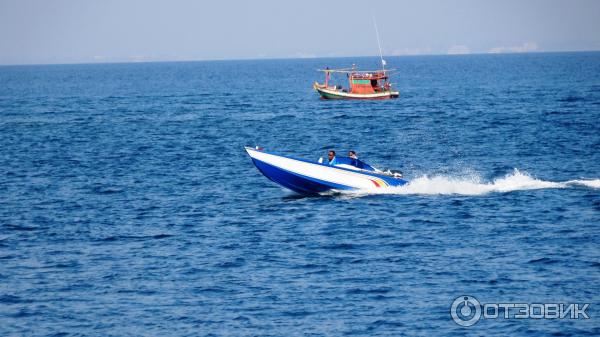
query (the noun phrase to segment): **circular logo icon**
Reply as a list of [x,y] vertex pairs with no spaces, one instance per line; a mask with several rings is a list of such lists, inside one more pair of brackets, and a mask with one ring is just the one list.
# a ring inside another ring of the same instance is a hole
[[462,326],[466,327],[471,326],[477,323],[481,317],[482,311],[480,302],[474,297],[470,296],[463,295],[456,298],[453,302],[451,308],[451,315],[455,323]]

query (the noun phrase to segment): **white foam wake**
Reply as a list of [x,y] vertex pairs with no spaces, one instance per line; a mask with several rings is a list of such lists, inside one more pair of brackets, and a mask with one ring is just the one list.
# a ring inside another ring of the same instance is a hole
[[595,188],[600,188],[600,179],[586,180],[571,180],[563,182],[558,182],[546,181],[535,178],[516,169],[513,172],[501,178],[496,179],[490,182],[483,182],[479,176],[472,174],[466,177],[431,176],[422,176],[412,180],[406,185],[399,187],[395,187],[384,189],[372,189],[352,192],[353,195],[384,194],[396,194],[437,195],[466,195],[471,196],[482,195],[495,192],[501,193],[514,191],[555,188],[566,188],[573,185],[577,185]]
[[599,189],[600,189],[600,179],[595,179],[591,180],[572,180],[565,182],[565,184],[570,185],[580,185],[592,188]]

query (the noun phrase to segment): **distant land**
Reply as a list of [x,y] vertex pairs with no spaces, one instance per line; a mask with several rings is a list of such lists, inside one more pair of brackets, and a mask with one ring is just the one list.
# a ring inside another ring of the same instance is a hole
[[[122,58],[116,57],[104,57],[98,56],[88,59],[75,60],[64,62],[52,62],[42,63],[34,62],[12,63],[0,63],[0,66],[41,65],[82,64],[101,64],[124,63],[140,63],[163,62],[191,62],[214,61],[267,60],[319,59],[336,58],[351,58],[378,57],[380,56],[375,54],[359,55],[328,54],[325,55],[309,54],[302,54],[300,55],[291,55],[282,57],[263,55],[259,55],[255,57],[239,58],[211,58],[191,57],[187,58],[181,57],[139,56],[134,56]],[[397,51],[391,54],[383,54],[384,58],[389,57],[432,56],[457,55],[483,55],[506,54],[543,53],[571,53],[600,52],[600,49],[594,50],[563,50],[551,51],[540,50],[531,45],[524,44],[523,46],[503,47],[496,47],[491,49],[486,52],[472,52],[465,46],[454,46],[445,53],[439,53],[416,50]]]

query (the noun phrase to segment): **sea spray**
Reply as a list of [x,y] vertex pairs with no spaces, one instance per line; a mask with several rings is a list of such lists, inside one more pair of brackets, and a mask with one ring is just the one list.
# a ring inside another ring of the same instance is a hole
[[468,175],[455,177],[443,175],[436,175],[432,176],[424,175],[410,180],[409,184],[402,186],[383,189],[373,189],[349,192],[344,194],[356,196],[375,194],[421,195],[459,195],[474,196],[483,195],[491,193],[503,193],[515,191],[556,188],[567,188],[574,185],[584,186],[594,188],[600,188],[600,180],[571,180],[564,182],[555,182],[542,180],[535,178],[526,172],[523,172],[515,168],[514,171],[500,178],[495,179],[490,182],[483,182],[479,175],[472,173]]
[[600,189],[600,179],[586,179],[582,180],[571,180],[566,182],[565,184],[570,185],[579,185],[592,188],[599,189]]

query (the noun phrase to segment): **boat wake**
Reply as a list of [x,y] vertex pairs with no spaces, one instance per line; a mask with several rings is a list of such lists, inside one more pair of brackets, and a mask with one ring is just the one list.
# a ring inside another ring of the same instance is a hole
[[537,179],[526,173],[514,168],[514,171],[501,178],[496,179],[490,182],[484,182],[479,176],[474,174],[464,177],[450,177],[441,175],[437,176],[422,176],[411,180],[407,185],[382,189],[373,189],[348,192],[343,192],[343,194],[353,196],[358,196],[378,194],[421,195],[454,195],[477,196],[492,193],[501,193],[524,190],[546,189],[557,188],[567,188],[575,186],[582,186],[596,189],[600,189],[600,179],[571,180],[562,182],[554,182]]

